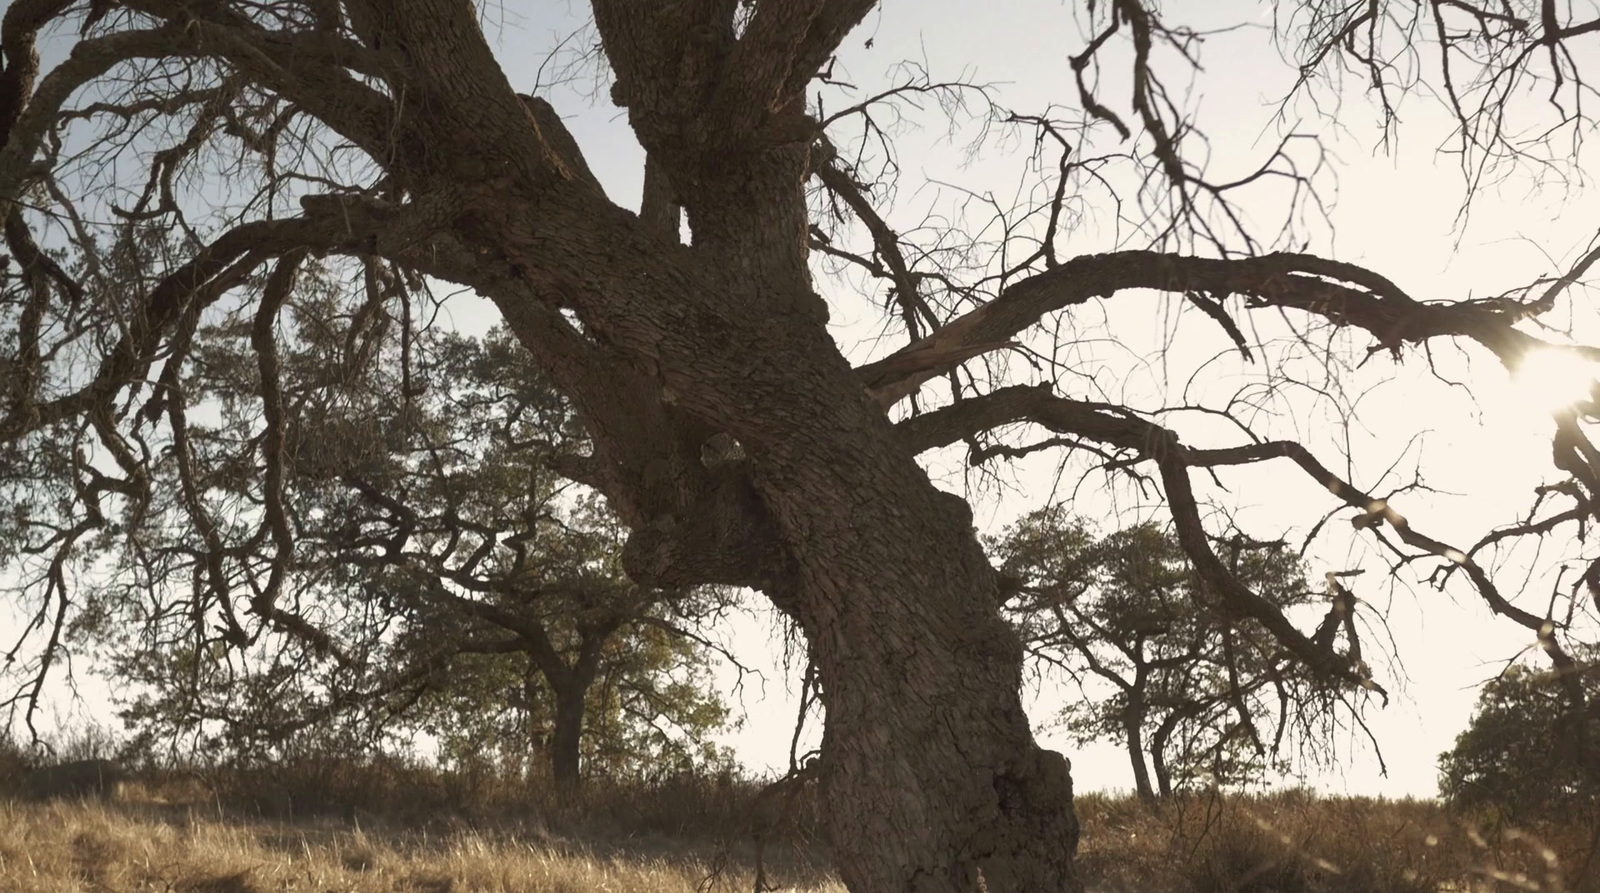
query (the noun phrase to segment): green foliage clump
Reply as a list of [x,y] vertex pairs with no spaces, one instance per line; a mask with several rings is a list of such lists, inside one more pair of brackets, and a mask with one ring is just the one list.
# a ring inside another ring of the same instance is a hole
[[[279,319],[272,380],[264,379],[252,314],[235,310],[206,313],[188,345],[193,359],[162,400],[176,427],[151,447],[151,501],[100,541],[93,572],[85,575],[70,635],[105,652],[137,750],[267,766],[310,754],[404,752],[419,736],[448,766],[577,782],[581,775],[623,776],[728,764],[727,754],[708,740],[730,720],[710,676],[715,645],[702,631],[733,604],[731,590],[706,586],[669,590],[635,585],[621,567],[625,528],[594,490],[571,479],[570,469],[593,465],[592,446],[571,407],[504,327],[473,338],[426,325],[401,290],[356,263],[307,262]],[[352,312],[341,297],[351,283],[363,283],[370,302]]]
[[[1069,700],[1058,721],[1078,742],[1117,741],[1128,749],[1138,793],[1148,799],[1186,788],[1241,785],[1287,767],[1291,747],[1308,760],[1328,757],[1325,732],[1336,722],[1335,710],[1346,703],[1336,686],[1325,684],[1290,657],[1260,622],[1239,616],[1201,581],[1173,531],[1145,523],[1101,535],[1058,505],[1027,515],[989,543],[1013,591],[1006,607],[1037,667],[1058,669],[1076,682],[1085,696]],[[1213,547],[1241,583],[1282,612],[1321,611],[1327,595],[1309,586],[1304,562],[1281,542],[1259,542],[1238,536],[1216,540]],[[1337,585],[1334,602],[1317,635],[1329,648],[1340,631],[1351,664],[1361,660],[1352,617],[1354,597]]]
[[[1458,735],[1454,746],[1440,756],[1440,796],[1462,809],[1491,809],[1507,818],[1520,820],[1538,817],[1560,818],[1593,813],[1600,785],[1600,719],[1573,709],[1565,682],[1557,673],[1536,671],[1516,664],[1483,686],[1468,728]],[[1592,670],[1576,676],[1589,704],[1600,696],[1600,684]],[[1592,646],[1579,653],[1581,667],[1591,667],[1600,650]]]

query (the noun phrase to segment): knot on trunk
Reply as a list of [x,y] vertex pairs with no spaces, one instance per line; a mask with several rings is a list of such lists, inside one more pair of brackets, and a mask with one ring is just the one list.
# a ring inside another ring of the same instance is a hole
[[[994,783],[1002,811],[1008,813],[1056,812],[1071,804],[1073,797],[1073,786],[1070,771],[1070,764],[1063,755],[1048,749],[1033,747],[1029,753],[996,776]],[[1077,842],[1075,837],[1071,845],[1075,852]]]
[[761,589],[790,576],[789,561],[771,521],[752,484],[743,460],[733,460],[709,469],[708,481],[681,512],[661,513],[633,531],[621,555],[625,571],[639,585],[669,589],[709,584],[735,585]]
[[1026,754],[998,773],[993,781],[1002,820],[986,828],[971,843],[975,865],[990,891],[1017,891],[1041,889],[1068,891],[1081,890],[1072,865],[1079,843],[1079,827],[1072,807],[1073,789],[1068,761],[1061,754],[1032,745]]

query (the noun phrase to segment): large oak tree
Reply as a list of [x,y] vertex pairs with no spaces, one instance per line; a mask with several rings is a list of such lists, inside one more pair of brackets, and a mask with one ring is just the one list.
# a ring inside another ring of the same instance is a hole
[[[1572,668],[1549,607],[1526,608],[1505,597],[1475,555],[1435,539],[1300,444],[1253,432],[1201,446],[1183,441],[1158,416],[1073,395],[1054,361],[1030,378],[993,361],[1016,340],[1049,339],[1076,310],[1142,289],[1170,294],[1251,352],[1248,320],[1288,318],[1311,353],[1370,352],[1426,362],[1420,346],[1453,338],[1512,367],[1544,342],[1516,326],[1556,309],[1598,253],[1537,288],[1494,298],[1421,302],[1382,274],[1252,232],[1234,198],[1262,181],[1308,186],[1286,144],[1243,179],[1210,179],[1190,110],[1164,79],[1191,64],[1199,37],[1147,0],[1093,0],[1074,10],[1083,32],[1062,64],[1069,110],[993,114],[1036,135],[1045,200],[999,219],[1002,237],[921,243],[888,224],[879,177],[847,143],[889,139],[873,113],[885,101],[962,90],[913,78],[862,101],[839,99],[830,59],[876,4],[869,0],[593,0],[599,59],[647,161],[637,213],[609,197],[551,105],[509,84],[470,0],[15,0],[0,25],[0,216],[10,260],[1,325],[0,449],[15,505],[1,522],[36,623],[29,700],[61,651],[76,569],[142,516],[154,453],[186,461],[192,400],[181,387],[198,325],[221,306],[249,306],[262,405],[249,523],[223,525],[189,479],[178,494],[200,535],[202,599],[190,613],[221,642],[243,647],[268,625],[315,641],[326,634],[294,609],[293,525],[281,493],[291,440],[280,385],[279,322],[308,257],[344,258],[375,271],[351,293],[352,306],[403,318],[409,295],[447,281],[484,295],[579,416],[593,447],[558,470],[599,490],[631,530],[623,561],[638,585],[668,589],[715,583],[759,589],[804,632],[827,713],[822,758],[837,867],[852,891],[1074,890],[1077,828],[1067,761],[1035,744],[1019,693],[1022,646],[1001,616],[1002,579],[984,556],[967,502],[935,487],[917,457],[964,443],[974,463],[1051,447],[1081,452],[1159,488],[1178,539],[1206,590],[1331,684],[1378,687],[1357,657],[1305,632],[1237,578],[1213,550],[1191,474],[1269,461],[1309,476],[1406,563],[1432,557],[1468,580],[1493,610],[1536,632],[1560,673]],[[1579,134],[1590,93],[1579,64],[1600,23],[1553,0],[1370,0],[1267,3],[1308,91],[1329,72],[1354,71],[1390,113],[1397,95],[1424,78],[1456,122],[1469,173],[1529,155],[1518,115],[1526,103],[1556,110],[1548,139]],[[811,274],[822,254],[881,278],[886,319],[904,323],[905,346],[862,366],[846,362]],[[1553,454],[1561,473],[1543,515],[1481,546],[1590,519],[1600,487],[1600,462],[1575,409],[1559,414]],[[1107,253],[1064,256],[1063,231],[1115,162],[1132,172],[1124,238]],[[182,235],[178,249],[149,264],[128,249],[151,227]],[[46,71],[39,59],[40,34],[56,34],[71,50]],[[50,475],[60,483],[28,499],[15,488]],[[835,223],[858,220],[861,244]],[[1109,136],[1116,151],[1084,150]]]

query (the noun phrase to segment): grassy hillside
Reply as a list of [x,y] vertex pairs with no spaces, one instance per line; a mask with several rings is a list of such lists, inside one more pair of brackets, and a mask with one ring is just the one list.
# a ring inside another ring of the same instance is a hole
[[[522,893],[752,891],[757,878],[752,828],[767,828],[761,863],[766,883],[777,890],[843,892],[828,872],[816,803],[803,791],[777,823],[777,800],[759,798],[757,786],[732,779],[677,779],[651,786],[597,786],[578,799],[541,786],[444,777],[434,773],[324,767],[323,778],[235,774],[226,777],[171,773],[126,784],[114,800],[40,803],[0,798],[0,890],[33,893],[164,891],[168,893],[411,893]],[[1132,800],[1091,795],[1079,799],[1085,827],[1079,858],[1093,890],[1213,893],[1411,893],[1448,890],[1580,891],[1600,888],[1581,877],[1590,837],[1575,826],[1545,825],[1525,831],[1450,815],[1430,802],[1327,799],[1291,793],[1265,798],[1192,797],[1153,811]]]
[[[344,893],[451,893],[455,891],[525,891],[529,893],[577,893],[583,891],[690,893],[699,890],[751,890],[754,875],[746,869],[726,870],[708,886],[701,886],[717,869],[716,859],[694,854],[663,855],[595,850],[583,845],[512,833],[466,829],[443,834],[374,832],[319,823],[286,824],[232,821],[196,814],[181,818],[82,803],[45,806],[0,806],[0,889],[20,893],[65,893],[69,891],[191,891],[195,893],[264,893],[268,891],[340,891]],[[790,889],[842,891],[843,887],[824,881]]]

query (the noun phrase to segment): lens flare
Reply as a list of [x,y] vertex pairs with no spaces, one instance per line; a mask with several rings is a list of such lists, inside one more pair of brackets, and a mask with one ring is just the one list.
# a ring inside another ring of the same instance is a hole
[[1551,413],[1567,411],[1591,399],[1591,391],[1596,385],[1596,379],[1600,374],[1600,363],[1576,351],[1557,348],[1543,348],[1531,352],[1524,357],[1512,375],[1517,397],[1528,405]]

